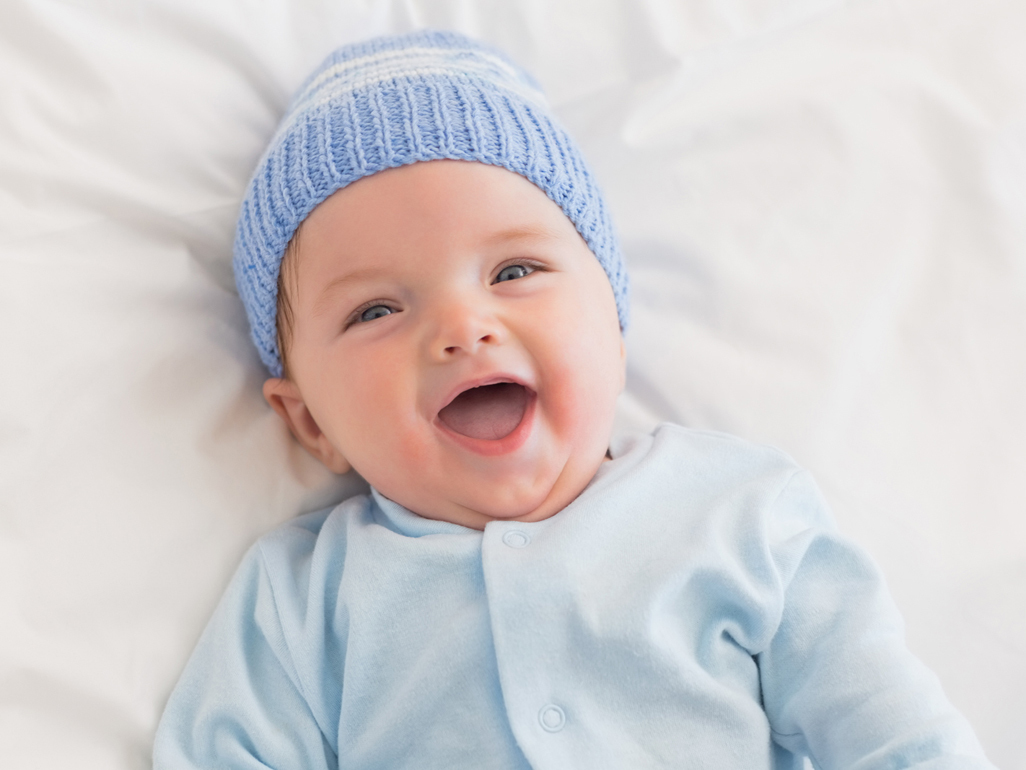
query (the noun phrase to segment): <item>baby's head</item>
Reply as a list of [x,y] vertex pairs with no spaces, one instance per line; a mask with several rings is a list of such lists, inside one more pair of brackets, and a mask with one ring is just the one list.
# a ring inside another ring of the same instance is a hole
[[337,473],[354,468],[381,493],[422,516],[480,528],[491,519],[540,520],[560,510],[582,491],[605,457],[624,372],[623,328],[627,318],[627,279],[606,209],[574,142],[554,121],[530,76],[493,50],[453,33],[421,32],[340,48],[302,87],[253,177],[240,217],[235,247],[235,275],[261,357],[271,373],[263,393],[305,448]]

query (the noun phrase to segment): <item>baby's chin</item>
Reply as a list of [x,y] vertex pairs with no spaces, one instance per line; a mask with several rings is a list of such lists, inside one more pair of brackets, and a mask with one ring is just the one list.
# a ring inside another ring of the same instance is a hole
[[541,521],[554,515],[570,504],[590,482],[598,468],[606,458],[603,451],[593,461],[572,463],[554,470],[546,477],[532,479],[530,483],[499,483],[474,489],[461,488],[455,491],[450,499],[442,495],[430,500],[412,498],[407,508],[425,518],[451,522],[482,530],[489,521]]
[[550,517],[564,508],[570,501],[564,504],[557,503],[549,504],[549,498],[541,498],[539,503],[514,501],[497,506],[493,501],[481,501],[467,500],[433,507],[423,513],[414,508],[409,508],[422,517],[441,521],[445,521],[481,530],[489,523],[497,521],[522,522],[540,521]]
[[391,490],[378,488],[379,492],[423,518],[453,523],[481,530],[489,521],[537,521],[549,517],[565,506],[552,499],[551,489],[527,494],[497,494],[495,490],[483,490],[475,494],[463,489],[450,497],[410,493],[406,490]]

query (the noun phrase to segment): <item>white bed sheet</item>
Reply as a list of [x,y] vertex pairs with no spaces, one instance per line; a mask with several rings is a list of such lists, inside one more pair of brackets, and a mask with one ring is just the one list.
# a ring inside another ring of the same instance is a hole
[[0,660],[0,763],[4,768],[147,768],[152,733],[169,690],[241,553],[259,533],[360,487],[359,479],[333,479],[297,448],[260,398],[260,369],[231,279],[230,248],[235,214],[250,171],[292,90],[329,49],[349,40],[426,25],[458,29],[497,43],[536,73],[598,172],[620,228],[634,287],[628,382],[617,429],[623,433],[670,419],[781,446],[815,473],[842,526],[881,562],[907,621],[909,645],[937,671],[952,700],[971,718],[994,763],[1009,770],[1026,766],[1026,405],[1026,6],[1017,0],[297,0],[105,0],[7,0],[0,8]]

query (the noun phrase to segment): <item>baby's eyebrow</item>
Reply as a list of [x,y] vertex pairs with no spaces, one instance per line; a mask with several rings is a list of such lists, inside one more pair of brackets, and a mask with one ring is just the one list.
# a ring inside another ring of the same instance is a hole
[[382,272],[379,268],[370,267],[351,271],[338,276],[327,282],[320,290],[313,306],[313,316],[321,315],[325,310],[327,305],[333,294],[346,285],[370,279],[379,276]]
[[561,236],[558,232],[543,225],[521,225],[496,232],[486,239],[486,245],[491,246],[500,245],[507,242],[519,240],[542,240],[555,239]]

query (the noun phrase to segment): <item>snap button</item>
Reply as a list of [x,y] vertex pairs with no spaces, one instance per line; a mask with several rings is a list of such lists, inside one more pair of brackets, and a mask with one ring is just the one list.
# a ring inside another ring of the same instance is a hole
[[509,530],[502,537],[503,543],[512,548],[522,548],[527,546],[530,542],[530,538],[525,532],[517,530]]
[[564,711],[558,706],[550,704],[543,707],[539,713],[539,721],[543,729],[549,732],[558,732],[564,727],[566,719]]

